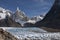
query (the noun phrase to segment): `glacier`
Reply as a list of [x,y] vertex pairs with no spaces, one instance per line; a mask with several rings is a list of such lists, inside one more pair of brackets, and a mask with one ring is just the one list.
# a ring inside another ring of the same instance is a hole
[[60,33],[58,32],[56,33],[55,31],[54,33],[48,32],[42,29],[36,27],[32,27],[28,28],[29,27],[25,28],[21,28],[11,27],[7,27],[3,28],[5,27],[0,27],[1,28],[10,33],[14,36],[20,40],[60,40]]

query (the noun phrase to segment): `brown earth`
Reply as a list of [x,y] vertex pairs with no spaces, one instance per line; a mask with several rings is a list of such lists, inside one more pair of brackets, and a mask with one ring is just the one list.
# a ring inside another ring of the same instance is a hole
[[0,29],[0,40],[19,40],[13,36],[9,33],[5,31],[2,29]]

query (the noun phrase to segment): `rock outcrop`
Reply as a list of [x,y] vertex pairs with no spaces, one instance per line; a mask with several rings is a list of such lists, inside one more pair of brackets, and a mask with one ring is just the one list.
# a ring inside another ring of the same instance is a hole
[[48,12],[43,20],[36,23],[35,25],[39,27],[45,27],[49,28],[60,29],[60,0],[55,0],[55,2],[52,7],[50,11]]
[[13,16],[13,20],[15,20],[17,22],[24,21],[28,21],[30,19],[24,14],[26,13],[20,10],[19,9],[18,7],[17,9]]
[[0,27],[21,27],[21,24],[16,22],[13,20],[11,19],[13,18],[7,17],[6,19],[0,20]]
[[5,31],[2,29],[0,29],[0,40],[19,40],[13,36],[9,33]]

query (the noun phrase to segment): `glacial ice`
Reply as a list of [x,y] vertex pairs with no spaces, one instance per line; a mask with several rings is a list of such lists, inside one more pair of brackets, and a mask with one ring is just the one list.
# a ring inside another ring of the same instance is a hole
[[13,28],[9,27],[11,28],[3,28],[4,30],[10,33],[14,36],[20,40],[60,40],[60,33],[59,32],[55,33],[48,32],[42,29],[34,27],[28,28]]

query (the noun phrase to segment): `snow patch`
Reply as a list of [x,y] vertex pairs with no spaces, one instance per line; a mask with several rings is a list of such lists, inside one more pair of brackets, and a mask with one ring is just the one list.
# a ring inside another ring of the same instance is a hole
[[34,20],[28,20],[27,23],[31,23],[35,24],[37,22]]
[[0,20],[5,19],[6,18],[6,14],[0,13]]
[[10,11],[3,9],[5,8],[0,7],[0,20],[5,19],[8,14],[9,17],[12,15],[9,13]]

